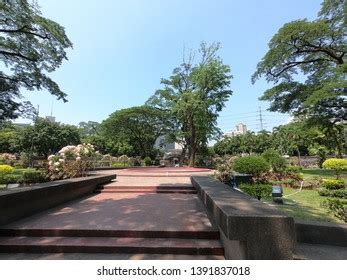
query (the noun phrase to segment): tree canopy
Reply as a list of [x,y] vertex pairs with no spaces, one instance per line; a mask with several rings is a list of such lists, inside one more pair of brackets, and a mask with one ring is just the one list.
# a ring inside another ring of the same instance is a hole
[[50,154],[54,154],[58,152],[62,147],[69,145],[75,145],[80,144],[80,138],[78,128],[72,125],[62,124],[54,122],[41,118],[37,118],[34,124],[26,127],[22,130],[21,137],[21,150],[29,153],[47,157]]
[[347,84],[345,79],[346,67],[345,61],[346,49],[346,42],[344,34],[344,0],[325,0],[322,4],[317,20],[311,21],[304,19],[287,23],[274,35],[269,44],[269,50],[258,64],[256,71],[251,78],[253,82],[265,75],[266,80],[275,84],[272,88],[267,90],[260,99],[272,102],[269,110],[289,113],[306,117],[314,123],[324,122],[334,125],[340,123],[345,117],[345,99]]
[[219,113],[232,93],[229,87],[232,76],[230,74],[230,67],[224,63],[217,55],[220,45],[216,43],[209,45],[202,43],[199,50],[200,57],[198,63],[194,64],[194,54],[190,53],[189,57],[184,57],[183,62],[180,66],[174,69],[172,75],[167,79],[161,79],[164,89],[159,89],[146,103],[166,113],[171,118],[174,129],[170,136],[170,140],[180,143],[183,147],[183,157],[188,150],[189,165],[194,166],[197,152],[201,147],[205,147],[208,141],[219,135],[220,131],[217,125],[218,112]]
[[57,23],[42,16],[38,6],[35,1],[19,0],[3,0],[0,4],[0,60],[7,69],[4,71],[0,70],[0,121],[7,119],[14,119],[20,114],[33,111],[33,108],[28,101],[21,101],[22,97],[20,90],[22,87],[28,90],[38,90],[45,89],[50,93],[63,101],[67,101],[66,95],[59,87],[47,74],[57,69],[67,57],[65,49],[72,47],[72,44],[66,35],[64,28]]
[[138,107],[133,107],[116,111],[113,113],[105,120],[101,124],[101,133],[105,140],[107,148],[115,154],[120,155],[124,154],[133,155],[139,155],[143,158],[147,156],[154,156],[154,143],[159,136],[166,134],[169,126],[168,125],[165,114],[159,110],[148,106],[140,106]]

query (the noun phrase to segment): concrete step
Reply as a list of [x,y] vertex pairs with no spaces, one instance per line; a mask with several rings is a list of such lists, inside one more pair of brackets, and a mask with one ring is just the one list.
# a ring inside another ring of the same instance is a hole
[[3,237],[49,237],[102,237],[135,238],[163,238],[186,239],[201,239],[218,240],[220,239],[220,235],[218,231],[156,231],[154,230],[150,231],[138,230],[140,231],[132,230],[110,230],[88,229],[75,229],[53,228],[39,228],[35,229],[31,228],[2,228],[0,231],[0,236]]
[[195,190],[174,190],[176,189],[170,190],[161,190],[145,188],[139,189],[128,189],[130,190],[124,189],[110,189],[106,188],[108,189],[95,190],[94,193],[163,193],[170,194],[174,193],[183,194],[197,194],[197,191]]
[[197,194],[197,193],[196,189],[192,186],[182,185],[172,185],[150,186],[125,186],[107,185],[103,185],[105,186],[101,186],[94,191],[94,193],[166,193],[193,194]]
[[0,260],[225,260],[224,256],[218,255],[192,255],[170,254],[108,254],[100,253],[96,254],[80,253],[43,253],[39,254],[31,253],[0,253]]
[[196,190],[193,186],[181,185],[162,185],[156,186],[158,185],[146,186],[140,186],[142,185],[135,186],[131,186],[113,185],[109,184],[107,185],[102,185],[97,188],[100,189],[114,189],[118,190],[123,189],[127,190],[136,189],[146,189],[165,190]]
[[22,237],[0,237],[0,253],[110,253],[133,254],[172,254],[195,255],[224,255],[224,250],[219,240],[189,239],[170,239],[148,238],[122,238],[90,237]]

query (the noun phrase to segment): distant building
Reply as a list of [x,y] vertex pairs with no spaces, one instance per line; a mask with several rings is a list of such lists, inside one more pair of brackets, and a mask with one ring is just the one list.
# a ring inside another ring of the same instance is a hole
[[241,123],[240,123],[235,126],[235,130],[228,132],[227,131],[224,135],[224,137],[232,137],[240,135],[246,134],[247,130],[247,126],[245,124]]
[[46,116],[45,119],[53,123],[57,122],[56,121],[56,118],[53,116]]
[[166,136],[164,135],[158,137],[155,142],[154,147],[162,151],[164,154],[161,160],[161,164],[167,166],[176,166],[180,161],[181,156],[182,152],[182,146],[179,144],[175,142],[170,142],[170,143],[165,140]]

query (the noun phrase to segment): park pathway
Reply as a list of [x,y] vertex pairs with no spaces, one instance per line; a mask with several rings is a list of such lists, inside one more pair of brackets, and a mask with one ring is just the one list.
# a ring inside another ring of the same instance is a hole
[[190,181],[190,174],[207,174],[208,170],[194,170],[164,169],[133,169],[117,171],[117,179],[110,183],[99,187],[94,194],[59,206],[10,224],[0,228],[0,259],[28,259],[223,259],[224,250],[221,244],[218,230],[211,222],[207,216],[205,210]]

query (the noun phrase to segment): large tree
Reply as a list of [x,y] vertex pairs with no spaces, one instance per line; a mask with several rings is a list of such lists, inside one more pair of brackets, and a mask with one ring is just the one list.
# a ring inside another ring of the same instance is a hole
[[66,35],[63,27],[57,23],[42,16],[38,6],[35,1],[19,0],[2,0],[0,3],[0,60],[7,70],[0,70],[0,121],[7,119],[13,119],[17,117],[21,114],[33,111],[32,107],[28,101],[21,101],[22,97],[19,89],[24,88],[28,90],[38,90],[45,89],[59,99],[66,101],[66,95],[59,87],[47,74],[53,71],[59,67],[64,59],[67,59],[65,49],[71,47],[72,44]]
[[78,128],[72,125],[62,124],[54,122],[41,118],[37,118],[34,124],[26,127],[23,129],[21,137],[21,149],[31,155],[44,156],[46,157],[50,154],[54,154],[58,152],[62,147],[69,145],[75,145],[80,144],[80,138]]
[[106,149],[112,150],[114,154],[119,154],[138,155],[142,157],[149,156],[154,156],[154,146],[155,142],[158,137],[167,133],[169,127],[165,114],[159,110],[148,106],[140,106],[138,107],[133,107],[116,111],[110,115],[107,119],[102,122],[101,127],[101,133],[105,141]]
[[208,141],[219,135],[220,131],[217,126],[217,120],[219,113],[222,109],[232,93],[229,87],[231,78],[229,65],[223,64],[223,61],[216,55],[221,45],[214,43],[209,46],[202,42],[199,52],[200,54],[200,59],[198,63],[194,64],[193,53],[183,59],[183,63],[177,68],[175,68],[171,76],[167,79],[161,79],[164,88],[157,91],[146,103],[165,112],[171,117],[174,125],[174,132],[170,134],[172,140],[183,145],[182,159],[188,151],[189,165],[194,167],[197,151],[207,145]]
[[257,66],[257,70],[252,77],[253,82],[265,75],[267,81],[274,83],[273,87],[267,90],[260,99],[272,102],[269,110],[289,113],[309,119],[312,124],[324,124],[330,126],[337,126],[344,120],[346,113],[345,100],[347,85],[346,76],[346,40],[344,34],[344,0],[325,0],[322,4],[317,20],[309,21],[305,19],[293,21],[286,24],[274,35],[269,44],[269,50]]

